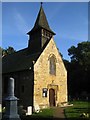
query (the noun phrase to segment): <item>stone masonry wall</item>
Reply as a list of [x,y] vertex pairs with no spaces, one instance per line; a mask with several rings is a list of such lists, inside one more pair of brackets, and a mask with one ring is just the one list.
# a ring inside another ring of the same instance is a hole
[[[40,107],[43,106],[41,107],[49,106],[49,90],[50,88],[54,88],[56,92],[55,98],[56,102],[56,106],[59,105],[64,102],[67,102],[67,72],[61,57],[55,43],[53,37],[49,42],[48,44],[34,65],[34,102],[35,106],[37,103]],[[48,59],[51,54],[54,54],[56,58],[56,75],[51,75],[49,72],[49,59]],[[43,97],[42,94],[42,89],[47,87],[48,91],[47,97]],[[58,87],[55,87],[56,86]]]

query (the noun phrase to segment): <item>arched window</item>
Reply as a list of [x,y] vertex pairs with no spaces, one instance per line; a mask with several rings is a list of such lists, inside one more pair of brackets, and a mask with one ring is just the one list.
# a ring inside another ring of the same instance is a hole
[[50,55],[49,62],[49,73],[53,75],[56,75],[56,59],[54,55],[52,55],[51,57]]

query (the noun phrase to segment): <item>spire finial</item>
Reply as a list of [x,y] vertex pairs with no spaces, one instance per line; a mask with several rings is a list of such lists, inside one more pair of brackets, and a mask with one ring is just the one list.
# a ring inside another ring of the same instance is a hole
[[43,3],[44,2],[41,2],[41,7]]

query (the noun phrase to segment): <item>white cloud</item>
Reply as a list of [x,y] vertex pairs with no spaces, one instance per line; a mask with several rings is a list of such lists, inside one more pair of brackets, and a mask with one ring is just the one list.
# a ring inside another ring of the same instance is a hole
[[23,34],[24,34],[28,31],[26,30],[29,30],[28,26],[23,16],[17,11],[16,10],[14,17],[15,25],[19,31],[20,32]]

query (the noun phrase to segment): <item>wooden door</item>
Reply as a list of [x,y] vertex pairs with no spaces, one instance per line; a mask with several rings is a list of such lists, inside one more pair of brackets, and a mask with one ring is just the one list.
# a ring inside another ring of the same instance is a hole
[[49,101],[50,107],[56,106],[55,105],[55,90],[51,88],[50,90],[49,88]]

